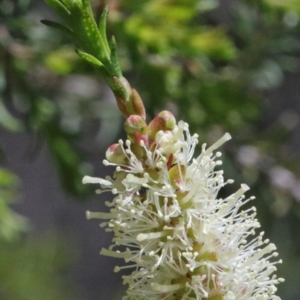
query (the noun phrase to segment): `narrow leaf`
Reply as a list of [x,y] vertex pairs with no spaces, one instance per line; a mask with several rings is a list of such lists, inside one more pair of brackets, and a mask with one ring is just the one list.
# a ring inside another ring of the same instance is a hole
[[90,11],[91,12],[92,12],[90,0],[82,0],[81,3],[82,1],[82,5],[83,9],[86,9]]
[[106,36],[102,36],[99,32],[95,21],[93,15],[89,12],[90,11],[86,9],[82,11],[82,22],[87,36],[86,36],[88,40],[88,46],[92,51],[94,55],[99,56],[104,61],[109,61],[110,55],[110,49],[104,46],[107,44]]
[[80,0],[76,0],[74,1],[77,6],[82,9],[82,1]]
[[68,18],[71,14],[71,13],[63,3],[57,0],[45,0],[46,3],[51,7],[63,18]]
[[80,57],[90,63],[95,65],[99,67],[104,67],[104,66],[98,59],[91,55],[85,52],[79,51],[80,50],[76,50],[76,52],[78,55]]
[[70,2],[67,7],[68,7],[71,13],[70,19],[68,23],[69,23],[70,28],[76,28],[75,25],[81,17],[83,8],[81,0],[67,0]]
[[98,25],[100,35],[105,38],[103,42],[106,49],[109,49],[109,47],[106,36],[106,27],[107,19],[109,11],[109,7],[107,5],[101,15],[99,22],[99,27]]
[[49,20],[41,20],[41,24],[42,23],[47,26],[57,29],[70,35],[71,37],[75,38],[75,36],[73,32],[71,30],[59,23],[54,22]]
[[110,58],[114,73],[113,75],[121,78],[122,74],[120,66],[117,55],[116,50],[116,41],[113,35],[110,46],[111,52],[111,56]]

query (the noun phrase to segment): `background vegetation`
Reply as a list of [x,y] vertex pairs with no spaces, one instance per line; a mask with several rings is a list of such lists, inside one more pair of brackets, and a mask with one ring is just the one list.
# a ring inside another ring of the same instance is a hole
[[[201,141],[211,143],[228,130],[234,139],[224,146],[224,169],[227,178],[235,178],[236,186],[246,181],[257,198],[258,217],[267,236],[275,243],[284,262],[277,273],[287,281],[279,287],[279,295],[286,300],[299,299],[300,257],[300,179],[299,148],[300,144],[299,105],[300,55],[300,6],[298,0],[184,0],[147,0],[136,1],[112,0],[93,2],[96,19],[100,16],[105,5],[109,4],[108,35],[116,37],[123,73],[142,96],[150,117],[165,108],[174,112],[177,117],[190,123],[193,132],[198,132]],[[98,225],[84,220],[84,209],[103,209],[103,197],[94,198],[93,191],[80,183],[84,174],[103,174],[102,160],[105,149],[121,135],[122,117],[118,111],[111,93],[95,71],[75,54],[72,42],[64,35],[39,23],[40,19],[56,19],[54,13],[40,0],[1,0],[0,5],[0,143],[1,155],[0,184],[0,298],[5,300],[76,299],[118,299],[122,293],[119,274],[113,274],[114,260],[97,256],[101,246],[108,245],[109,236],[98,229]]]

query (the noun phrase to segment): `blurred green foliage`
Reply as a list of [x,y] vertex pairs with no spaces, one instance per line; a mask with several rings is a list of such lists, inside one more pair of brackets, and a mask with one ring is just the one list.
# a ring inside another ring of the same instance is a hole
[[22,231],[25,232],[28,226],[26,219],[14,212],[8,205],[10,204],[18,198],[17,194],[18,188],[18,180],[15,175],[7,170],[1,168],[0,171],[0,240],[8,242],[12,241],[17,238]]
[[[59,125],[63,115],[57,104],[49,98],[54,97],[53,88],[59,79],[40,66],[43,62],[48,67],[51,61],[52,70],[58,75],[72,70],[71,66],[75,59],[71,51],[59,51],[59,55],[54,59],[47,38],[42,30],[36,28],[37,19],[33,24],[25,14],[30,11],[30,1],[18,1],[2,1],[0,9],[0,16],[4,21],[0,36],[0,57],[3,62],[0,69],[1,97],[0,113],[2,126],[8,130],[16,131],[27,130],[36,133],[38,139],[42,136],[42,141],[48,144],[58,168],[62,183],[71,194],[85,196],[88,190],[79,183],[83,175],[79,150],[76,150],[75,141],[79,132],[73,132],[68,128],[64,128]],[[53,43],[53,51],[58,45],[53,36]]]
[[71,260],[70,252],[61,240],[54,236],[48,235],[37,239],[24,241],[19,239],[13,243],[9,243],[1,244],[0,249],[0,295],[1,299],[6,300],[18,299],[19,300],[39,300],[42,298],[46,300],[61,299],[70,300],[78,299],[75,295],[74,287],[66,279],[64,271]]
[[72,260],[72,253],[60,237],[48,234],[39,238],[31,238],[27,235],[30,228],[29,221],[12,210],[8,205],[17,201],[20,197],[20,185],[19,180],[12,172],[2,168],[0,170],[0,298],[4,300],[10,300],[14,299],[23,300],[40,300],[41,296],[45,299],[75,299],[70,284],[65,282],[67,277],[60,275]]
[[266,2],[270,4],[272,6],[277,6],[285,10],[290,11],[300,11],[300,5],[299,1],[295,0],[287,0],[283,2],[284,1],[276,0],[266,0]]
[[[193,131],[198,133],[201,141],[211,143],[225,131],[231,132],[235,139],[226,146],[224,164],[225,174],[239,183],[248,182],[258,199],[255,204],[263,226],[278,244],[281,256],[285,261],[280,270],[282,276],[287,278],[287,283],[281,287],[283,296],[287,297],[297,292],[299,249],[300,211],[299,207],[300,193],[298,186],[300,181],[299,154],[289,150],[289,140],[298,120],[290,110],[283,110],[279,117],[264,124],[266,104],[272,92],[283,84],[287,75],[299,76],[300,58],[300,43],[299,0],[241,0],[233,4],[228,15],[222,3],[214,0],[162,0],[136,1],[114,0],[101,1],[93,0],[95,15],[98,20],[106,4],[110,6],[108,21],[108,37],[115,35],[118,45],[117,49],[123,73],[143,97],[149,116],[153,117],[161,109],[171,109],[179,118],[188,121]],[[0,27],[0,96],[0,126],[11,133],[28,131],[36,133],[37,146],[44,142],[51,151],[63,187],[69,192],[81,199],[90,194],[81,183],[81,178],[90,168],[87,156],[79,145],[83,141],[92,125],[96,125],[101,144],[108,146],[113,136],[117,136],[121,117],[115,105],[104,99],[105,89],[96,72],[75,54],[73,44],[62,32],[51,30],[37,23],[37,18],[46,18],[36,9],[34,1],[13,1],[5,0],[0,3],[0,18],[4,21]],[[27,223],[8,208],[17,187],[15,176],[5,170],[0,171],[0,223],[6,225],[0,229],[0,238],[10,242],[1,251],[0,257],[8,255],[5,270],[14,264],[13,255],[21,259],[30,250],[24,250],[13,238]],[[8,286],[17,286],[13,293],[27,294],[32,281],[42,288],[44,284],[37,274],[54,274],[58,269],[47,269],[47,255],[45,248],[37,248],[41,255],[28,255],[22,259],[35,265],[34,259],[38,256],[40,269],[32,268],[32,275],[26,283],[19,278],[0,273],[1,280],[0,291],[5,299],[35,299],[18,296],[12,297],[12,289]],[[54,282],[48,290],[61,291]],[[63,298],[57,294],[52,299]]]

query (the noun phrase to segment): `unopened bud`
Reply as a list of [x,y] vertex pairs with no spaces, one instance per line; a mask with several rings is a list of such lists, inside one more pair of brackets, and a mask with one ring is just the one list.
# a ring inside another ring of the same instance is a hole
[[121,78],[115,77],[112,78],[111,88],[115,96],[119,110],[127,117],[131,114],[130,112],[129,101],[132,90],[129,83],[128,82],[124,77]]
[[175,125],[176,125],[176,120],[173,114],[170,112],[166,110],[163,111],[158,114],[158,116],[164,119],[165,121],[166,130],[173,130]]
[[140,142],[143,141],[145,145],[148,145],[148,136],[146,135],[147,131],[147,125],[143,118],[141,116],[137,115],[130,115],[126,120],[124,124],[124,128],[126,132],[128,135],[128,139],[133,143],[140,145]]
[[128,162],[128,160],[123,151],[122,147],[118,144],[112,144],[107,150],[105,155],[107,160],[112,163],[121,164],[126,165]]
[[139,95],[135,89],[132,89],[130,85],[127,80],[123,77],[119,78],[117,77],[113,77],[110,83],[110,86],[115,96],[117,103],[118,107],[125,117],[132,115],[139,115],[142,119],[146,120],[146,115],[144,106],[142,101]]
[[168,111],[162,111],[149,123],[148,128],[149,132],[148,135],[151,140],[155,140],[155,137],[158,131],[159,132],[161,130],[165,131],[166,130],[172,130],[174,127],[176,123],[176,121],[172,113]]
[[141,134],[145,134],[146,133],[147,125],[143,118],[141,116],[137,115],[132,115],[128,117],[124,123],[124,127],[125,131],[128,135],[132,135],[136,132],[137,132]]
[[146,114],[144,105],[141,98],[138,93],[135,89],[132,89],[131,100],[133,111],[133,113],[140,116],[145,120],[146,118]]

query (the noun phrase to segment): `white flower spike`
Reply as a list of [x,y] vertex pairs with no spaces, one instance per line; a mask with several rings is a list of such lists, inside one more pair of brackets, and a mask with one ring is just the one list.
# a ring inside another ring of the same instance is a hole
[[[83,183],[99,183],[102,189],[111,191],[116,197],[106,205],[110,207],[110,213],[95,213],[87,212],[88,219],[95,218],[110,220],[101,224],[115,233],[114,244],[108,249],[102,249],[101,254],[114,257],[123,258],[128,265],[121,267],[115,267],[115,271],[130,267],[134,268],[131,274],[123,277],[124,284],[128,284],[127,294],[122,300],[195,300],[280,300],[276,294],[276,285],[284,280],[272,275],[276,269],[275,265],[281,261],[274,261],[273,257],[277,257],[276,246],[263,239],[263,232],[255,236],[255,230],[261,226],[256,218],[256,208],[243,209],[243,205],[255,198],[244,196],[250,188],[243,183],[238,191],[224,199],[218,197],[218,192],[224,185],[232,183],[232,179],[224,182],[223,171],[216,171],[215,167],[222,163],[219,159],[221,152],[213,152],[232,137],[228,133],[207,149],[203,144],[201,153],[197,158],[193,157],[198,135],[191,135],[187,124],[181,121],[177,125],[172,114],[164,110],[146,127],[137,116],[130,116],[125,122],[129,139],[111,146],[107,152],[105,165],[112,165],[116,167],[113,179],[104,179],[85,177]],[[134,131],[140,123],[142,129]]]

